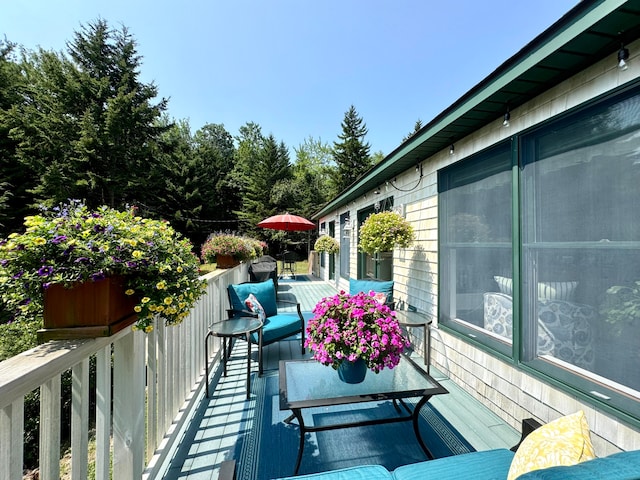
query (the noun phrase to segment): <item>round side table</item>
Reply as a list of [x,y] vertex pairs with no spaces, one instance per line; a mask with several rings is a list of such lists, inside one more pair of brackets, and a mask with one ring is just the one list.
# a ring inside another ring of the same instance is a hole
[[247,341],[248,346],[247,363],[247,382],[246,399],[250,398],[251,351],[251,340],[250,335],[262,328],[263,322],[257,318],[251,317],[237,317],[213,323],[208,328],[208,332],[205,338],[205,361],[206,383],[206,397],[209,398],[209,366],[208,341],[209,337],[215,336],[223,339],[223,375],[227,377],[227,361],[230,356],[232,344],[231,339],[236,338],[242,338]]
[[424,362],[427,368],[427,373],[429,373],[430,367],[430,352],[431,348],[430,327],[432,320],[424,314],[412,311],[402,310],[396,310],[396,317],[401,326],[412,328],[423,328],[424,336],[424,347],[423,354]]

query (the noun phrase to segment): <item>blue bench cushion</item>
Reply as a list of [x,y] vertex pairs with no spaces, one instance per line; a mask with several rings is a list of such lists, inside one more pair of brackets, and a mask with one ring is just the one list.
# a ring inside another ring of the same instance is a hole
[[248,309],[244,302],[251,293],[255,296],[264,309],[266,316],[270,317],[277,314],[276,294],[274,282],[271,278],[263,282],[251,283],[245,283],[234,285],[229,285],[228,290],[231,306],[235,310],[246,310]]
[[430,479],[463,480],[506,480],[514,453],[507,449],[496,449],[485,451],[468,453],[402,466],[394,470],[393,475],[394,480],[426,480]]
[[640,478],[640,450],[636,450],[609,455],[606,457],[598,458],[580,463],[569,467],[565,466],[552,467],[527,473],[518,477],[518,480],[583,480],[596,479],[619,480],[635,480]]
[[372,291],[383,293],[387,296],[387,302],[391,302],[393,297],[394,280],[387,281],[364,279],[356,280],[358,279],[349,279],[349,288],[350,294],[356,294],[360,292],[368,293]]
[[337,480],[392,480],[392,476],[386,469],[379,465],[366,465],[362,466],[352,467],[324,472],[293,477],[296,480],[309,480],[316,479],[320,480],[324,479]]
[[[275,340],[295,334],[301,330],[301,324],[300,319],[297,313],[280,313],[269,317],[268,317],[265,322],[262,329],[263,333],[263,344],[268,344]],[[252,343],[257,344],[259,339],[257,331],[251,335]]]

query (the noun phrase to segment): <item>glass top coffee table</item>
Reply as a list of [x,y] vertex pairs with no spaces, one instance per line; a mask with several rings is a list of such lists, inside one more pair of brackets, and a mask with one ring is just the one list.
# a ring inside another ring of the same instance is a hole
[[[314,360],[280,361],[279,369],[280,410],[291,409],[292,415],[284,421],[290,423],[296,418],[300,431],[299,449],[294,471],[295,476],[298,472],[302,458],[306,433],[369,425],[408,421],[412,421],[414,432],[418,441],[428,458],[434,458],[421,437],[419,427],[419,417],[421,409],[433,395],[449,393],[449,392],[416,364],[411,358],[403,356],[398,366],[391,370],[385,369],[378,374],[368,371],[364,381],[358,384],[348,384],[341,381],[335,370]],[[377,402],[392,399],[399,415],[386,418],[357,422],[317,426],[305,426],[302,410],[309,408],[366,402]],[[402,400],[417,396],[419,400],[413,409]]]

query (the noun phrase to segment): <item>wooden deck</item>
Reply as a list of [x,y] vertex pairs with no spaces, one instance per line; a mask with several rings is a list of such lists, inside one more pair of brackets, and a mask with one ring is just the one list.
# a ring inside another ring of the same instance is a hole
[[[237,342],[229,365],[227,377],[221,377],[220,372],[216,372],[210,384],[211,398],[204,398],[203,388],[198,393],[200,398],[195,412],[190,412],[191,420],[186,423],[179,445],[173,457],[164,467],[164,479],[187,479],[192,480],[217,479],[221,463],[233,457],[236,441],[247,431],[248,425],[247,419],[253,410],[255,401],[246,399],[246,342]],[[520,434],[437,370],[432,367],[431,374],[451,393],[435,397],[430,401],[476,450],[510,447],[517,443]],[[311,281],[280,282],[278,295],[284,299],[294,294],[304,310],[310,311],[320,298],[337,293],[329,283],[315,279]],[[285,340],[269,346],[265,351],[265,370],[277,370],[279,360],[301,358],[299,343],[294,340]],[[421,364],[420,352],[415,352],[417,363]]]

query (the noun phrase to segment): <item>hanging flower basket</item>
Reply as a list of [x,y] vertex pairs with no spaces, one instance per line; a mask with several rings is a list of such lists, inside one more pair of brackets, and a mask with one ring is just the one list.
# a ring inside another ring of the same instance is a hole
[[97,281],[89,281],[75,284],[69,289],[60,284],[51,285],[44,293],[44,328],[37,332],[39,342],[58,339],[99,337],[112,335],[135,322],[138,318],[134,308],[140,299],[125,294],[124,278],[120,276],[113,276]]
[[395,248],[406,248],[410,246],[415,238],[414,230],[411,224],[396,212],[387,211],[371,214],[360,227],[359,249],[364,252],[372,254],[391,251]]

